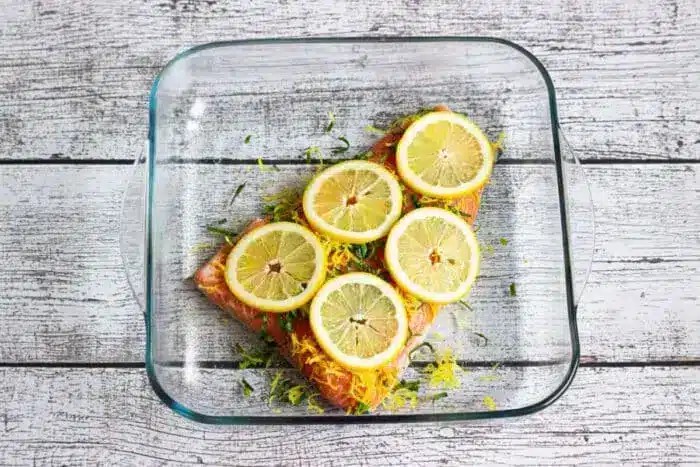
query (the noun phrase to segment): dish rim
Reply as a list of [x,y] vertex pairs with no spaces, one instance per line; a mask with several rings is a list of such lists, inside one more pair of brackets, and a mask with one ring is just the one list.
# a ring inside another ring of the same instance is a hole
[[[146,332],[145,367],[149,381],[154,391],[165,404],[179,415],[197,422],[218,425],[364,424],[445,422],[503,418],[532,414],[549,406],[562,396],[570,386],[579,367],[580,345],[577,324],[577,307],[574,302],[573,281],[565,189],[564,185],[559,126],[555,90],[551,77],[542,63],[527,49],[509,40],[496,37],[483,36],[367,37],[270,38],[218,41],[197,45],[180,52],[167,63],[157,74],[151,87],[148,104],[149,110],[146,192],[145,200],[144,259],[145,274],[144,313]],[[270,416],[250,415],[208,415],[189,408],[171,397],[158,380],[152,355],[153,331],[150,325],[153,305],[151,294],[153,284],[152,269],[152,252],[153,248],[152,221],[153,190],[155,167],[155,141],[156,97],[162,76],[177,62],[196,53],[213,48],[244,45],[290,44],[376,43],[387,43],[456,42],[484,42],[501,44],[514,49],[533,63],[542,76],[547,89],[556,172],[563,246],[565,286],[571,348],[571,358],[567,372],[559,385],[549,394],[537,402],[518,408],[491,411],[471,412],[396,414],[371,414],[360,416],[336,415],[274,415]]]

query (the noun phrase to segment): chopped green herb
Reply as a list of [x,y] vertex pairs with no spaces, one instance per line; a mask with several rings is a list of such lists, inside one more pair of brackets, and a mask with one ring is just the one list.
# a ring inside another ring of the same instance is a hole
[[329,110],[328,115],[329,121],[325,128],[325,133],[329,133],[333,128],[335,124],[335,116],[333,112]]
[[409,352],[409,361],[411,361],[414,359],[414,355],[415,353],[420,351],[422,348],[427,347],[430,351],[431,353],[435,354],[435,350],[432,345],[428,342],[424,342],[419,345]]
[[415,208],[420,208],[423,206],[420,200],[420,197],[414,193],[411,194],[411,199],[413,203]]
[[351,251],[355,257],[356,257],[361,260],[367,259],[368,255],[368,249],[367,244],[356,244],[351,247]]
[[508,240],[505,238],[501,237],[499,240],[500,244],[504,246],[507,246],[508,244]]
[[293,328],[293,323],[297,316],[298,310],[294,310],[286,313],[281,313],[279,316],[279,323],[281,328],[288,333],[292,332]]
[[489,339],[482,333],[478,332],[473,332],[473,334],[483,339],[484,344],[482,345],[487,347]]
[[358,404],[355,408],[353,412],[354,415],[361,415],[369,412],[370,408],[370,406],[369,405],[362,402],[358,402]]
[[297,385],[292,387],[287,390],[287,399],[292,405],[296,406],[305,400],[308,396],[308,392],[307,388],[301,385]]
[[517,292],[516,291],[516,287],[515,283],[511,283],[509,287],[509,295],[512,296],[516,296]]
[[272,166],[265,165],[261,157],[260,156],[257,160],[257,164],[259,169],[263,172],[267,172],[272,170],[279,171],[281,170],[275,165],[270,165]]
[[195,244],[191,247],[190,252],[191,253],[197,253],[204,250],[207,250],[216,246],[214,243],[208,242],[203,242]]
[[244,142],[245,144],[249,144],[251,140],[253,135],[251,134],[249,134],[245,137]]
[[307,411],[313,412],[319,414],[323,414],[325,411],[322,406],[319,405],[317,401],[318,393],[313,393],[308,397],[307,402]]
[[398,118],[391,123],[389,127],[389,131],[393,131],[402,130],[406,128],[415,121],[421,117],[429,113],[433,112],[433,109],[422,109],[416,113]]
[[316,146],[311,146],[307,148],[306,148],[303,153],[305,157],[306,161],[310,163],[315,156],[319,158],[322,164],[323,161],[323,155],[321,150],[320,147]]
[[363,153],[359,154],[354,157],[354,159],[361,160],[368,160],[373,156],[373,152],[370,150]]
[[228,204],[229,208],[231,206],[240,194],[246,185],[245,181],[244,183],[243,183],[239,185],[238,186],[233,194],[233,195]]
[[365,125],[364,130],[368,133],[373,134],[379,136],[383,136],[386,134],[386,130],[383,130],[372,125]]
[[256,368],[268,368],[270,365],[274,356],[274,352],[271,348],[267,348],[259,350],[246,351],[240,344],[236,344],[235,347],[239,354],[241,355],[242,359],[239,365],[239,369]]
[[207,231],[213,234],[222,235],[226,237],[235,238],[237,235],[237,233],[225,228],[213,225],[210,225],[206,227]]
[[336,138],[344,144],[344,146],[342,146],[332,147],[332,153],[335,154],[340,154],[345,152],[350,148],[350,144],[348,140],[343,136]]
[[464,300],[460,300],[459,303],[461,305],[468,310],[472,312],[474,311],[470,304]]
[[487,254],[492,255],[495,253],[495,248],[493,247],[494,246],[489,244],[485,246],[485,251],[486,249]]
[[428,400],[434,402],[441,399],[445,398],[448,396],[447,392],[439,392],[428,397]]
[[265,342],[269,344],[274,344],[274,339],[269,335],[268,331],[269,317],[268,313],[260,313],[262,316],[262,324],[260,332],[260,338]]
[[452,213],[462,217],[468,219],[472,217],[470,213],[465,213],[455,206],[448,203],[446,203],[445,208]]
[[282,372],[278,371],[272,381],[270,387],[270,392],[268,400],[270,404],[276,401],[285,403],[289,403],[294,406],[297,406],[303,402],[308,400],[308,409],[319,413],[323,413],[323,409],[315,402],[316,393],[312,392],[305,384],[295,384],[290,380],[282,377]]
[[418,391],[420,386],[420,381],[418,380],[401,380],[394,388],[395,390],[400,389],[407,389],[411,391]]
[[244,397],[248,398],[254,391],[254,388],[244,379],[242,379],[241,382],[242,389]]

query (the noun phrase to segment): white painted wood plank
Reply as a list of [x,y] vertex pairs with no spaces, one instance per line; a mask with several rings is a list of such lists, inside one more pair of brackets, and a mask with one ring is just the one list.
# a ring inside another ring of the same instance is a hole
[[141,369],[84,369],[0,368],[0,391],[8,402],[0,408],[0,450],[6,463],[94,464],[139,465],[205,463],[240,465],[303,465],[315,461],[331,464],[356,465],[376,464],[462,465],[466,462],[477,464],[611,464],[700,463],[700,401],[697,386],[700,382],[699,367],[582,368],[569,391],[551,407],[536,414],[515,419],[486,422],[403,425],[295,426],[224,427],[195,424],[173,413],[158,401]]
[[[130,294],[119,256],[118,237],[121,196],[130,168],[108,166],[2,166],[0,174],[0,272],[0,361],[13,362],[72,361],[97,362],[142,361],[145,334],[141,314]],[[700,255],[698,225],[698,186],[699,173],[696,165],[610,165],[588,166],[597,214],[598,241],[591,280],[579,311],[583,357],[602,361],[673,360],[696,359],[700,356],[698,302]],[[212,308],[211,326],[231,326]]]
[[0,80],[5,86],[0,94],[1,158],[132,158],[140,152],[147,133],[146,99],[154,75],[181,47],[225,39],[274,37],[365,36],[487,35],[514,39],[536,54],[550,70],[558,91],[561,120],[570,142],[583,159],[698,159],[699,127],[697,82],[700,62],[697,45],[700,32],[697,4],[692,0],[638,1],[633,8],[605,0],[583,3],[571,0],[552,3],[542,0],[520,5],[482,0],[465,5],[458,1],[431,0],[420,4],[395,0],[375,4],[357,0],[334,2],[291,2],[250,5],[216,0],[204,3],[180,2],[70,2],[55,0],[33,3],[16,0],[4,3]]

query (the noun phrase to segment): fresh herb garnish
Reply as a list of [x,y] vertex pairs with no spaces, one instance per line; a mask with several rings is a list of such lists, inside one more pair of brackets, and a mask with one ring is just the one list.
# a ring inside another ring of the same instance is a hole
[[236,344],[235,348],[242,357],[239,367],[240,369],[255,368],[268,368],[270,365],[274,356],[274,352],[272,348],[268,348],[257,350],[246,351],[240,344]]
[[228,204],[229,208],[231,206],[240,194],[246,185],[245,181],[237,187],[230,200]]
[[300,405],[303,401],[308,401],[308,409],[317,412],[322,413],[323,409],[316,404],[315,399],[316,393],[312,392],[305,384],[296,384],[291,380],[282,377],[282,372],[278,371],[272,381],[270,387],[270,392],[268,402],[270,405],[275,401],[286,403],[296,406]]
[[269,335],[268,331],[269,317],[268,313],[260,313],[262,316],[262,324],[260,332],[260,338],[265,342],[269,344],[274,343],[274,339]]
[[297,318],[298,310],[294,310],[286,313],[281,313],[279,316],[279,323],[281,328],[288,333],[292,332],[293,328],[293,321]]
[[420,208],[423,206],[420,200],[420,197],[414,193],[411,194],[411,199],[415,208]]
[[294,220],[294,216],[300,207],[301,194],[299,191],[291,189],[286,189],[275,195],[264,196],[263,199],[266,203],[263,207],[263,212],[271,217],[272,221],[289,221]]
[[348,140],[343,136],[336,138],[344,144],[344,146],[337,146],[332,148],[332,153],[335,154],[339,154],[344,153],[350,148],[350,144]]
[[418,380],[401,380],[394,388],[395,390],[400,389],[407,389],[411,391],[418,391],[420,386],[420,381]]
[[509,287],[509,294],[511,297],[516,296],[517,292],[515,283],[511,283]]
[[504,246],[507,246],[508,244],[508,240],[505,238],[501,237],[499,240],[500,244]]
[[329,110],[328,115],[329,121],[325,128],[325,133],[330,133],[333,128],[335,124],[335,116],[333,112]]
[[473,309],[469,303],[464,300],[460,300],[458,303],[468,310],[472,312],[473,312]]
[[367,244],[356,244],[351,247],[351,251],[354,256],[359,259],[362,260],[366,259],[368,256],[368,249]]
[[445,398],[448,396],[447,392],[439,392],[428,397],[428,400],[434,402],[441,399]]
[[358,404],[355,408],[353,412],[354,415],[361,415],[369,412],[370,408],[371,407],[367,404],[363,402],[358,402]]
[[315,156],[319,159],[321,164],[323,164],[323,154],[319,146],[311,146],[306,148],[303,153],[307,162],[311,163]]
[[435,354],[435,350],[431,343],[425,342],[424,342],[419,345],[409,352],[409,361],[413,361],[414,357],[414,354],[419,351],[424,347],[427,347],[430,351],[431,353]]
[[237,235],[237,233],[231,230],[221,227],[214,225],[210,225],[206,227],[207,231],[214,234],[221,235],[226,236],[224,237],[235,238]]
[[257,164],[259,169],[263,172],[267,172],[272,170],[279,171],[281,170],[275,165],[265,165],[261,157],[260,156],[257,160]]
[[483,339],[484,344],[482,345],[487,347],[489,340],[483,333],[477,332],[474,331],[473,334]]
[[433,109],[429,108],[427,109],[423,109],[413,114],[397,118],[389,126],[389,131],[391,132],[404,129],[421,117],[425,115],[434,111]]
[[355,159],[360,160],[368,160],[373,156],[373,152],[370,150],[369,150],[365,152],[357,155],[353,158]]
[[243,396],[247,398],[254,392],[254,388],[244,379],[242,379],[241,382]]
[[251,140],[253,135],[251,134],[249,134],[245,137],[244,142],[245,144],[249,144]]
[[364,130],[368,133],[373,134],[379,136],[383,136],[386,134],[386,130],[383,130],[372,125],[365,125]]

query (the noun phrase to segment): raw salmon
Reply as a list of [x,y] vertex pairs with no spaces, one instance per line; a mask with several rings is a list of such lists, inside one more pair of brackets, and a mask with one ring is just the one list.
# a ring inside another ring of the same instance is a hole
[[[215,255],[196,272],[194,280],[198,288],[215,304],[232,315],[256,333],[264,330],[277,346],[280,353],[317,388],[321,396],[332,404],[352,413],[359,407],[375,409],[389,393],[399,379],[399,375],[409,363],[409,353],[420,345],[439,310],[439,306],[422,303],[408,309],[410,337],[401,353],[387,367],[376,370],[355,371],[344,368],[328,357],[315,340],[307,317],[300,315],[293,321],[291,332],[284,331],[280,323],[280,314],[266,312],[249,307],[241,302],[229,291],[224,278],[225,263],[232,246],[224,244]],[[405,129],[399,127],[388,133],[373,146],[370,160],[382,163],[395,173],[395,146]],[[449,202],[464,216],[466,221],[472,224],[477,214],[481,193],[479,192]],[[404,199],[404,210],[409,211],[415,208],[420,197],[411,192]],[[377,251],[373,266],[385,272],[383,251]],[[247,227],[248,231],[266,224],[269,219],[256,219]]]

